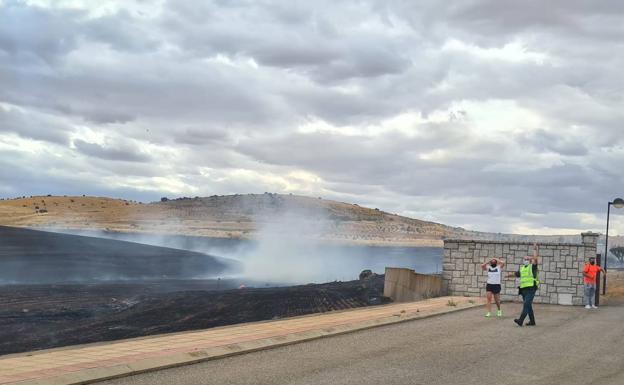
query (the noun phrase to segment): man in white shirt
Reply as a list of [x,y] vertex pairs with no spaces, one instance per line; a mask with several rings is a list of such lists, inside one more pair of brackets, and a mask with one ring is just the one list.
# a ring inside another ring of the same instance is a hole
[[487,298],[486,306],[487,312],[484,317],[491,317],[491,310],[492,298],[494,298],[497,308],[497,316],[502,317],[502,312],[500,304],[501,278],[502,270],[506,262],[496,258],[493,258],[489,261],[484,262],[481,266],[483,271],[487,271],[488,276],[486,286],[486,300]]

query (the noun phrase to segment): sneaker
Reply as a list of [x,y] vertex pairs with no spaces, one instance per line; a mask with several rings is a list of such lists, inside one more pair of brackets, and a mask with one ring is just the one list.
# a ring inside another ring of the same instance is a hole
[[502,317],[503,313],[502,315],[502,310],[498,310],[497,313],[497,317]]
[[585,308],[586,309],[591,309],[591,306],[590,305],[586,305]]
[[521,321],[518,319],[514,319],[514,321],[517,325],[521,327],[523,326]]
[[491,313],[489,312],[488,311],[485,315],[485,317],[489,317],[487,318],[491,317]]
[[593,309],[597,309],[598,307],[594,305],[592,305],[591,308]]

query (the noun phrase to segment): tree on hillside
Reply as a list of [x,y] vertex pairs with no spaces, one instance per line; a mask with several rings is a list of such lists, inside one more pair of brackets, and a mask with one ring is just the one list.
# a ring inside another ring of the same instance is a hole
[[624,247],[620,247],[622,246],[618,247],[614,247],[609,249],[610,252],[614,255],[615,255],[618,260],[621,264],[624,263]]

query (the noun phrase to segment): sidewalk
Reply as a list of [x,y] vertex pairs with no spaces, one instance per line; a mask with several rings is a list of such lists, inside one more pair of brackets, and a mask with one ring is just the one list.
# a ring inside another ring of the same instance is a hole
[[[244,353],[358,330],[446,313],[482,305],[482,300],[478,298],[454,297],[441,297],[418,302],[394,304],[318,314],[273,321],[258,322],[203,330],[147,337],[96,344],[76,346],[0,357],[0,384],[18,384],[23,385],[46,384],[81,384],[153,370],[182,365]],[[448,302],[453,302],[456,306],[450,306]]]

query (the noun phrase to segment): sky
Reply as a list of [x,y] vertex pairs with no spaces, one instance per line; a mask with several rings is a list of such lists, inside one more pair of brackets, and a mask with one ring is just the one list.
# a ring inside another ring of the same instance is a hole
[[[45,194],[101,195],[146,201],[167,197],[274,192],[319,196],[475,230],[532,234],[574,234],[585,230],[604,231],[607,201],[624,194],[624,2],[467,0],[463,1],[239,1],[233,0],[105,1],[0,0],[0,197]],[[624,211],[613,210],[612,233],[624,234]]]

